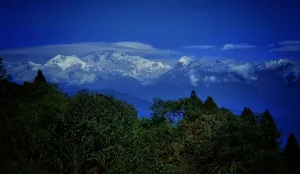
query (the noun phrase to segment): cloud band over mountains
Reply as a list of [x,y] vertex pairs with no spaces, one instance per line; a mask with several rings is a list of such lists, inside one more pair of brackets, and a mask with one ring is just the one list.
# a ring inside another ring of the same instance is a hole
[[224,51],[230,50],[241,49],[249,49],[254,48],[257,46],[255,45],[251,45],[243,43],[244,44],[225,44],[222,48],[221,50]]
[[217,46],[209,45],[189,45],[191,46],[186,46],[183,48],[194,49],[212,49],[216,47]]
[[164,50],[153,47],[147,44],[136,42],[118,42],[114,43],[92,42],[87,42],[85,43],[64,44],[56,45],[52,45],[42,46],[23,48],[4,50],[0,50],[1,55],[17,54],[24,55],[33,55],[37,56],[48,55],[54,56],[59,54],[70,55],[86,53],[92,52],[109,50],[127,53],[137,54],[142,56],[151,55],[163,56],[176,55],[180,53],[172,50]]
[[277,48],[274,48],[269,51],[274,51],[289,52],[300,52],[300,41],[294,40],[290,40],[292,41],[284,41],[277,43]]

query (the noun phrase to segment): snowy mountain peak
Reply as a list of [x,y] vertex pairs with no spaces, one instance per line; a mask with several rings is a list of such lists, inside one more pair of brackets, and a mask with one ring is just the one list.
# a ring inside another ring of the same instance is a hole
[[192,58],[187,56],[184,56],[182,57],[178,60],[176,65],[173,67],[176,69],[180,69],[188,67],[191,63],[195,62]]
[[257,68],[260,70],[266,70],[275,69],[273,70],[284,69],[290,67],[294,66],[293,65],[293,64],[290,60],[286,59],[277,59],[279,60],[275,60],[273,61],[267,62],[258,66]]
[[178,61],[178,63],[180,63],[184,66],[186,66],[193,61],[193,59],[187,56],[185,56],[181,57]]
[[258,71],[273,71],[278,72],[276,73],[280,75],[285,79],[294,79],[291,81],[295,81],[300,78],[300,66],[292,61],[287,59],[277,59],[279,60],[270,61],[260,65],[257,68]]
[[57,55],[44,64],[44,66],[48,67],[51,66],[55,66],[55,65],[59,67],[63,70],[65,70],[69,68],[74,66],[78,66],[81,69],[85,69],[87,68],[87,64],[80,59],[76,56],[75,55],[71,56],[69,56]]
[[91,52],[83,56],[82,60],[78,57],[74,55],[72,56],[68,56],[58,55],[48,61],[44,66],[47,67],[57,66],[64,70],[82,70],[87,73],[94,73],[98,76],[107,78],[126,77],[134,78],[144,84],[149,82],[157,78],[162,74],[171,69],[171,66],[162,63],[154,60],[150,60],[143,58],[139,56],[134,56],[128,55],[124,53],[113,51],[102,51],[98,52]]
[[109,59],[110,56],[112,55],[113,51],[102,51],[100,52],[95,52],[89,53],[89,54],[84,56],[83,58],[82,56],[82,60],[88,63],[89,64],[94,64],[100,61],[103,61]]

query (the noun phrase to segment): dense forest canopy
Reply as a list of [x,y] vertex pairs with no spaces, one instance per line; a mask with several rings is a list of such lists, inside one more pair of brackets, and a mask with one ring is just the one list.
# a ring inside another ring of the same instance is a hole
[[0,111],[0,173],[70,173],[74,174],[85,173],[145,173],[149,174],[166,173],[174,174],[183,173],[195,174],[200,173],[214,174],[237,173],[253,174],[258,173],[300,173],[300,153],[298,144],[295,136],[291,134],[284,149],[281,149],[279,140],[281,133],[277,128],[270,111],[267,110],[263,113],[255,113],[246,107],[240,115],[235,115],[228,109],[218,107],[211,96],[202,101],[193,90],[190,96],[176,100],[162,100],[157,98],[153,99],[152,113],[149,118],[138,119],[137,112],[134,107],[113,97],[100,94],[94,94],[84,90],[79,92],[74,96],[69,96],[59,89],[56,85],[48,83],[40,69],[32,82],[25,82],[21,85],[10,82],[10,77],[6,72],[0,58]]

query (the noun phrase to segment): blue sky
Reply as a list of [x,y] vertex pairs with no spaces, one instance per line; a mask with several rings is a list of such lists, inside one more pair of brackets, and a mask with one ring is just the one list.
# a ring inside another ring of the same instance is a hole
[[[245,0],[208,0],[204,1],[198,0],[185,0],[181,1],[171,0],[153,0],[149,1],[139,0],[117,0],[103,1],[89,0],[81,1],[77,0],[73,1],[69,0],[62,1],[50,0],[39,1],[35,0],[25,0],[21,1],[11,0],[5,0],[1,2],[1,9],[0,13],[1,17],[0,29],[1,37],[0,49],[5,49],[21,47],[56,44],[87,42],[104,42],[135,41],[149,44],[161,49],[183,50],[188,51],[192,50],[199,55],[206,54],[202,49],[184,49],[185,46],[210,45],[221,47],[227,44],[238,44],[245,43],[256,46],[256,51],[262,49],[269,49],[268,45],[288,40],[300,40],[300,9],[300,1],[296,0],[253,0],[249,1]],[[253,57],[257,56],[255,51],[249,51]],[[214,55],[214,53],[208,52],[210,54]],[[276,52],[277,55],[282,53]]]

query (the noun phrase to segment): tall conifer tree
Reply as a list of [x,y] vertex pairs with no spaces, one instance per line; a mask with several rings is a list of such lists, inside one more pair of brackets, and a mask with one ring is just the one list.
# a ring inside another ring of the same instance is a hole
[[264,143],[264,147],[268,149],[277,148],[278,148],[278,143],[277,141],[279,137],[280,139],[281,134],[282,133],[278,130],[274,120],[269,111],[270,110],[265,110],[265,111],[262,116],[260,123],[260,125],[262,133],[262,138],[263,138],[262,142]]
[[250,108],[246,107],[245,107],[242,112],[241,117],[241,118],[249,123],[254,125],[256,124],[256,120],[254,114],[251,110]]
[[37,75],[34,80],[34,82],[39,82],[46,83],[46,80],[41,70],[38,70]]
[[204,103],[204,109],[208,111],[212,111],[218,108],[217,104],[215,102],[211,96],[208,96],[205,102]]

